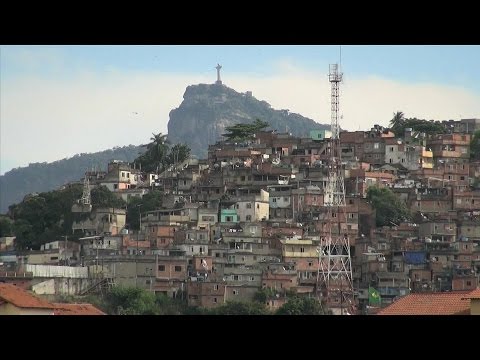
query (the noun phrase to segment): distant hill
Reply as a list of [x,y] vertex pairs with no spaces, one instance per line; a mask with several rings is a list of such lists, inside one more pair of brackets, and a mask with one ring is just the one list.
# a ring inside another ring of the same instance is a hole
[[84,153],[50,163],[32,163],[26,167],[22,167],[10,170],[0,177],[0,213],[6,213],[9,205],[20,202],[26,194],[36,192],[43,192],[53,190],[69,182],[78,180],[82,178],[86,170],[94,168],[105,171],[107,170],[108,162],[115,159],[123,161],[132,162],[145,149],[139,146],[129,145],[130,146],[119,147],[94,153]]
[[290,113],[287,109],[281,110],[275,110],[265,101],[257,100],[250,92],[240,93],[224,85],[218,84],[201,84],[188,86],[183,97],[184,99],[180,106],[170,112],[170,118],[168,124],[168,138],[171,143],[185,143],[191,148],[192,153],[202,158],[206,157],[209,144],[213,144],[217,141],[223,139],[221,135],[226,133],[226,127],[239,123],[249,123],[258,118],[269,123],[271,129],[281,132],[289,131],[296,136],[308,136],[310,131],[316,129],[330,129],[330,125],[324,125],[295,113]]
[[[308,136],[310,131],[314,129],[329,129],[330,125],[323,125],[286,109],[280,110],[272,109],[267,102],[259,100],[252,96],[251,92],[241,93],[221,84],[201,84],[188,86],[185,92],[183,101],[179,107],[171,111],[168,126],[168,139],[171,144],[182,143],[187,144],[191,149],[193,154],[201,158],[206,158],[208,145],[222,139],[222,134],[226,133],[226,127],[239,123],[250,123],[257,118],[270,124],[269,128],[282,132],[287,131],[296,136]],[[78,180],[83,177],[86,170],[95,167],[100,170],[106,170],[108,162],[114,159],[131,162],[145,149],[139,146],[130,145],[122,147],[118,147],[100,152],[78,154],[72,157],[50,163],[33,163],[26,167],[13,169],[0,177],[0,213],[5,213],[10,205],[22,201],[25,195],[35,192],[43,192],[53,190],[69,182]]]

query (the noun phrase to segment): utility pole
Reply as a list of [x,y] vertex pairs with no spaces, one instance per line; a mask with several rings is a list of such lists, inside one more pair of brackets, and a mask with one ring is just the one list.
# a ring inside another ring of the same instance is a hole
[[64,236],[65,240],[64,252],[65,258],[65,265],[67,265],[68,257],[67,250],[68,246],[67,239],[67,235]]
[[139,230],[137,234],[136,248],[135,261],[135,285],[137,288],[138,280],[137,282],[138,276],[138,256],[139,248],[138,250],[139,241],[139,237],[141,230],[141,211],[140,209],[143,204],[138,204],[137,206],[139,209]]

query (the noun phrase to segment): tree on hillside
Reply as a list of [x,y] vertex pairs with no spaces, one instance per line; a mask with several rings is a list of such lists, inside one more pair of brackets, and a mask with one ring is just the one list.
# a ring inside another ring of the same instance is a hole
[[410,219],[411,215],[404,202],[403,202],[388,188],[380,188],[376,186],[370,186],[367,191],[367,200],[376,211],[376,226],[380,227],[383,226],[390,226]]
[[474,134],[471,140],[470,147],[470,158],[473,160],[480,160],[480,130],[477,130]]
[[275,312],[276,315],[323,315],[328,313],[324,309],[320,301],[315,298],[303,297],[296,296],[291,298]]
[[121,208],[125,207],[125,201],[117,196],[112,192],[104,185],[102,186],[98,186],[91,190],[91,199],[93,207],[98,208],[106,208],[110,207]]
[[244,124],[242,123],[227,127],[226,126],[226,131],[230,132],[222,135],[230,141],[243,141],[253,139],[253,135],[257,132],[262,130],[268,127],[269,125],[268,123],[257,118],[252,124]]
[[105,308],[110,315],[155,315],[159,313],[156,303],[155,294],[141,288],[133,287],[116,286],[109,291],[105,297]]
[[164,166],[166,157],[168,153],[169,143],[168,145],[167,135],[164,135],[161,133],[156,134],[154,132],[150,143],[146,145],[146,152],[139,156],[135,161],[137,163],[141,166],[142,170],[146,172],[157,172],[162,170]]
[[191,150],[187,145],[183,144],[175,144],[169,151],[168,155],[166,157],[165,161],[165,165],[168,166],[175,164],[181,163],[186,160],[187,160],[190,155]]
[[11,219],[6,216],[1,216],[0,214],[0,237],[4,237],[13,236],[13,222]]
[[139,221],[140,212],[143,213],[161,208],[163,199],[163,191],[153,190],[143,196],[142,198],[134,197],[130,199],[127,205],[127,213],[126,222],[128,225],[129,229],[139,229]]
[[226,303],[219,306],[206,311],[206,314],[213,315],[266,315],[270,313],[266,306],[258,302],[247,302],[231,301],[227,301]]
[[166,135],[159,134],[154,134],[151,140],[152,142],[146,145],[147,149],[146,152],[139,156],[135,161],[137,163],[141,166],[142,172],[159,173],[169,166],[184,161],[190,156],[191,148],[184,144],[176,144],[170,148]]
[[49,241],[59,240],[63,236],[71,233],[71,229],[73,221],[73,216],[71,210],[72,204],[82,195],[82,188],[81,184],[76,184],[65,188],[61,190],[52,191],[26,197],[21,203],[10,206],[9,211],[10,217],[14,220],[13,227],[13,232],[17,238],[16,245],[18,249],[31,249],[38,250],[41,245]]
[[445,133],[445,129],[443,125],[438,121],[428,121],[424,119],[410,118],[405,118],[405,114],[401,111],[397,111],[389,122],[391,129],[397,137],[403,138],[405,133],[405,128],[412,128],[413,131],[417,133],[426,133],[427,135],[431,135]]
[[400,111],[397,111],[394,115],[392,119],[390,121],[390,125],[393,132],[398,136],[403,136],[403,133],[398,132],[400,131],[400,130],[403,126],[405,122],[405,120],[404,113]]

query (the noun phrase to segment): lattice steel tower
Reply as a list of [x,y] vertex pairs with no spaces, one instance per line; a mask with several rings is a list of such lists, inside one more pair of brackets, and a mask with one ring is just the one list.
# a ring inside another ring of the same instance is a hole
[[331,84],[331,138],[329,142],[329,150],[330,154],[328,166],[328,179],[324,192],[324,205],[327,210],[323,220],[323,235],[320,240],[319,255],[319,262],[317,278],[317,291],[329,308],[335,314],[353,314],[356,309],[353,288],[350,243],[348,235],[345,202],[345,195],[344,178],[341,157],[339,133],[339,84],[342,80],[342,74],[338,68],[338,64],[331,64],[329,70],[329,80]]

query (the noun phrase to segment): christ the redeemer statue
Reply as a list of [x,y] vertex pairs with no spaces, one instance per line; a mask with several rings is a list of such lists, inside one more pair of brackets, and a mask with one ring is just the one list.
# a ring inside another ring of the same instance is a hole
[[217,84],[221,85],[222,83],[220,76],[220,69],[223,67],[219,64],[218,63],[216,67],[215,67],[217,70],[217,79],[216,84]]

